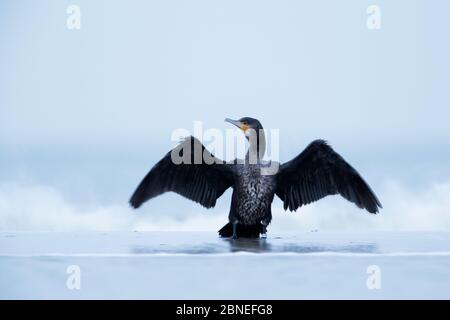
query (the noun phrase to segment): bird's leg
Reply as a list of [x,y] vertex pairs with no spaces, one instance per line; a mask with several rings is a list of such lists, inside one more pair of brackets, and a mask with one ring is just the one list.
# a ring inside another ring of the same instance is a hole
[[237,221],[232,223],[233,227],[233,232],[232,239],[237,239]]
[[261,222],[262,228],[261,233],[261,237],[262,239],[266,239],[267,237],[267,224],[263,219]]

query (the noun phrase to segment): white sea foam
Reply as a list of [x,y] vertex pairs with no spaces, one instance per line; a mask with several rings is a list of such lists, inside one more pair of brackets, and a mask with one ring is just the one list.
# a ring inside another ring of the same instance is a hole
[[[122,230],[175,231],[209,231],[219,229],[227,220],[227,212],[215,208],[207,213],[185,212],[180,218],[179,210],[173,215],[144,214],[144,210],[137,214],[126,204],[92,205],[85,207],[67,201],[59,190],[48,186],[36,185],[23,185],[11,183],[0,185],[0,231],[40,230],[47,231]],[[303,207],[293,213],[283,211],[281,201],[275,200],[273,206],[273,221],[268,230],[273,233],[317,230],[326,231],[359,230],[422,231],[450,231],[450,182],[436,183],[419,190],[412,190],[394,181],[387,181],[379,190],[378,195],[384,207],[378,215],[368,214],[338,196],[330,197],[308,206]]]

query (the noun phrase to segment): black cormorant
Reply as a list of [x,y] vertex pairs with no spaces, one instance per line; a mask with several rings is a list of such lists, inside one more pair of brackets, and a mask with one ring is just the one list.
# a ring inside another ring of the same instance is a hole
[[[265,138],[262,125],[257,119],[245,117],[238,120],[224,119],[242,130],[250,144],[245,159],[232,161],[227,163],[215,157],[194,137],[187,138],[157,163],[143,179],[130,199],[131,207],[138,208],[144,202],[167,191],[173,191],[208,208],[214,207],[218,198],[231,186],[233,190],[228,223],[218,231],[221,237],[243,237],[256,238],[260,236],[266,238],[266,227],[272,220],[271,205],[275,194],[283,201],[285,210],[295,211],[302,206],[318,200],[328,195],[339,194],[362,209],[374,214],[382,207],[375,194],[354,168],[350,165],[323,140],[316,140],[309,144],[304,151],[290,161],[280,165],[276,162],[262,160],[265,150]],[[173,155],[183,159],[182,161],[174,161]]]

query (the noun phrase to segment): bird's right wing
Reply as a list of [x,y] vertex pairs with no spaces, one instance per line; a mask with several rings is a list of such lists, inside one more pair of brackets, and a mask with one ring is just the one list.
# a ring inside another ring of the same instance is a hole
[[[129,201],[132,207],[136,208],[140,207],[142,203],[165,192],[172,191],[177,193],[208,208],[214,207],[218,198],[233,184],[233,175],[230,166],[210,153],[202,144],[199,140],[193,137],[189,137],[171,151],[155,165],[145,177],[139,185]],[[179,159],[189,160],[177,164],[174,163],[173,156]]]

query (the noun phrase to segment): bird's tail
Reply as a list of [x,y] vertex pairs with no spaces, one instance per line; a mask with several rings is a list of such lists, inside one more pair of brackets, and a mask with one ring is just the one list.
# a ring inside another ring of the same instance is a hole
[[[240,238],[259,238],[260,234],[261,232],[262,234],[262,224],[248,225],[237,224],[237,237]],[[231,223],[227,223],[226,225],[221,228],[218,232],[221,237],[231,237],[233,234],[233,227]]]

